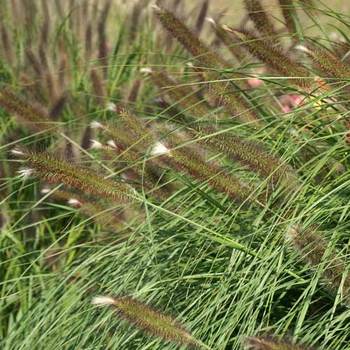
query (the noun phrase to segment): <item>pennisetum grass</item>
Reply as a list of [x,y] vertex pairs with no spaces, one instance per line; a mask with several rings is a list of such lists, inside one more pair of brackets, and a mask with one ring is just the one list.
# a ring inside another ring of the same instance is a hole
[[105,205],[97,201],[90,198],[85,197],[78,193],[66,190],[51,190],[50,188],[44,187],[41,192],[43,194],[50,194],[50,196],[57,200],[62,201],[74,208],[75,208],[86,217],[91,218],[98,224],[112,232],[119,232],[125,230],[125,215],[123,215],[122,211],[113,208],[113,210]]
[[120,203],[129,203],[132,199],[132,192],[130,187],[123,183],[117,182],[107,179],[92,171],[84,168],[73,165],[46,152],[40,152],[23,151],[22,157],[23,157],[28,167],[22,171],[22,175],[36,175],[45,181],[58,184],[62,183],[85,193],[93,195]]
[[196,22],[195,27],[195,31],[198,36],[202,31],[209,8],[209,0],[204,0],[199,12]]
[[335,82],[340,81],[344,81],[350,77],[350,67],[335,56],[335,55],[325,48],[321,47],[317,47],[311,43],[308,43],[305,47],[299,46],[311,59],[315,67],[323,74],[325,74],[325,78],[336,79]]
[[96,68],[92,69],[90,75],[91,79],[92,87],[96,100],[97,104],[102,107],[105,107],[106,99],[106,92],[104,83],[103,79],[97,70]]
[[277,34],[268,14],[267,14],[262,5],[260,0],[244,0],[245,6],[249,17],[253,22],[256,29],[265,36],[267,40],[272,40],[276,42]]
[[290,77],[290,83],[307,91],[311,89],[312,83],[308,70],[299,63],[294,62],[286,55],[282,51],[278,46],[274,46],[269,41],[264,38],[256,36],[253,32],[245,29],[235,30],[225,25],[223,28],[230,33],[234,33],[235,35],[240,37],[242,45],[253,55],[266,64],[271,69],[285,77]]
[[233,32],[229,33],[219,24],[212,18],[208,16],[207,21],[211,24],[214,29],[217,36],[224,44],[228,49],[231,53],[233,57],[235,57],[238,62],[243,62],[246,58],[246,53],[240,44],[240,40],[238,36],[236,36]]
[[[242,123],[246,123],[250,126],[256,126],[261,125],[261,122],[253,109],[243,98],[239,96],[239,92],[232,88],[229,81],[222,82],[219,77],[219,81],[207,82],[208,87],[207,91],[208,95],[220,105],[222,105],[229,114],[234,118],[238,118]],[[152,79],[157,86],[165,90],[172,100],[177,103],[186,110],[190,110],[192,115],[196,117],[203,117],[209,114],[210,110],[207,102],[199,99],[190,87],[180,83],[163,71],[158,71],[156,72],[150,71]],[[214,74],[210,76],[214,78]]]
[[348,304],[350,299],[350,280],[348,268],[345,261],[341,256],[334,248],[330,247],[330,243],[326,241],[316,229],[311,228],[305,229],[299,226],[292,226],[287,233],[287,237],[293,244],[296,250],[305,262],[315,268],[321,268],[321,276],[327,287],[335,294],[339,291],[344,301]]
[[204,117],[210,113],[210,109],[206,101],[200,100],[195,93],[195,91],[189,86],[185,84],[181,84],[177,81],[171,77],[164,71],[156,71],[150,70],[149,75],[151,76],[152,80],[157,87],[161,89],[161,92],[167,94],[173,103],[178,103],[186,112],[196,117]]
[[[203,44],[188,28],[185,24],[171,13],[162,7],[156,6],[154,11],[165,29],[166,29],[182,44],[203,67],[210,68],[215,67],[216,71],[219,67],[231,69],[230,65],[218,55]],[[208,81],[208,93],[222,105],[231,115],[253,126],[260,126],[260,120],[255,110],[244,98],[240,96],[240,90],[233,88],[231,79],[234,79],[236,75],[232,73],[229,74],[230,78],[223,81],[221,75],[214,70],[210,70],[205,74]]]
[[[215,349],[241,349],[241,334],[255,334],[254,329],[277,329],[279,337],[257,336],[248,338],[245,345],[254,350],[307,350],[308,346],[298,345],[284,338],[286,328],[311,343],[322,342],[322,349],[342,350],[348,347],[348,310],[342,305],[330,305],[336,293],[348,305],[350,286],[347,263],[334,239],[327,241],[317,229],[294,226],[287,232],[296,252],[331,292],[318,291],[312,301],[307,292],[317,279],[310,280],[305,270],[299,275],[295,258],[285,254],[279,233],[304,210],[320,219],[320,226],[344,232],[344,241],[348,230],[348,174],[328,171],[330,162],[348,168],[348,134],[338,122],[347,118],[347,80],[349,76],[348,18],[324,7],[322,12],[342,22],[341,36],[327,47],[316,44],[325,40],[321,22],[312,16],[310,1],[279,0],[285,26],[281,31],[262,0],[245,0],[246,14],[237,29],[220,25],[220,15],[213,13],[215,2],[200,1],[199,14],[184,15],[189,4],[175,0],[166,9],[159,0],[154,10],[162,26],[155,26],[144,9],[149,1],[137,2],[129,12],[125,1],[114,11],[114,1],[85,0],[29,1],[3,1],[0,13],[1,42],[0,75],[9,86],[21,86],[24,98],[8,87],[0,90],[0,107],[18,120],[0,119],[0,148],[5,149],[20,141],[26,147],[12,152],[24,164],[19,173],[25,177],[34,175],[61,188],[38,195],[36,182],[23,183],[13,170],[14,159],[1,159],[1,209],[0,272],[4,280],[0,285],[0,337],[6,349],[55,348],[97,348],[106,347],[144,350],[152,347],[131,335],[92,331],[102,326],[79,309],[81,295],[104,286],[123,290],[131,288],[161,295],[167,293],[178,310],[185,309]],[[95,297],[94,304],[110,306],[124,319],[145,332],[178,345],[208,349],[176,320],[136,299],[119,297]],[[139,244],[127,240],[120,244],[98,244],[105,229],[112,238],[114,232],[140,237]],[[75,209],[85,219],[82,226],[62,212],[62,205],[45,206],[48,196]],[[56,246],[65,258],[65,263],[47,273],[44,252],[53,252]],[[183,63],[190,58],[171,40],[159,40],[163,29],[186,49],[191,57],[190,69]],[[38,131],[55,153],[35,151]],[[298,5],[303,6],[313,24],[311,28],[303,28],[305,19],[298,16]],[[137,67],[164,67],[148,71],[150,79],[141,83]],[[303,39],[305,56],[295,50],[296,38]],[[288,185],[289,195],[281,200],[279,184]],[[142,204],[142,215],[130,205],[135,199]],[[257,77],[255,86],[250,85],[247,72]],[[22,135],[21,123],[35,133]],[[320,96],[313,93],[320,85],[327,87]],[[240,163],[245,169],[233,170],[231,161]],[[229,211],[232,202],[254,204],[249,206],[240,205]],[[248,17],[255,30],[242,24]],[[209,196],[200,188],[207,185],[212,191]],[[209,16],[210,28],[204,27],[205,16]],[[273,76],[259,79],[258,72]],[[43,329],[42,323],[50,322],[50,327]],[[316,101],[305,98],[310,92]],[[318,32],[312,39],[309,30]],[[105,177],[101,167],[111,175]],[[158,87],[155,95],[152,83]],[[327,174],[320,180],[320,172]],[[189,185],[181,189],[181,182]]]
[[19,96],[13,91],[9,87],[5,87],[0,89],[0,106],[4,109],[9,113],[17,118],[26,125],[29,129],[36,131],[53,131],[57,129],[57,127],[50,118],[45,110],[34,103],[28,101]]
[[295,4],[293,0],[279,0],[279,4],[285,21],[285,24],[288,30],[291,35],[295,35],[297,31],[296,22],[295,24],[296,16],[296,11]]
[[246,140],[238,136],[231,133],[217,133],[214,129],[206,127],[200,127],[195,134],[192,133],[193,136],[197,136],[199,142],[224,153],[230,158],[238,161],[253,171],[275,183],[283,183],[289,186],[293,186],[297,185],[297,176],[294,170],[280,159],[272,155],[265,149],[263,145],[255,142]]
[[67,103],[68,97],[66,93],[63,93],[55,99],[49,111],[49,117],[55,121],[58,120],[61,116]]
[[182,147],[171,150],[170,156],[166,157],[164,161],[173,168],[184,171],[195,179],[207,182],[212,187],[218,191],[228,195],[228,196],[239,203],[252,201],[253,190],[249,185],[245,184],[242,180],[235,176],[226,172],[224,169],[211,162],[207,162],[189,147]]
[[[208,147],[223,152],[230,157],[241,162],[250,169],[265,177],[269,177],[272,182],[282,181],[286,184],[289,183],[289,185],[296,184],[296,176],[291,168],[275,157],[271,155],[260,145],[251,141],[247,141],[242,138],[231,133],[218,133],[214,128],[197,126],[192,124],[192,129],[187,130],[193,138],[198,140],[198,142]],[[156,84],[160,86],[166,85],[171,83],[175,87],[170,90],[169,94],[173,102],[177,102],[186,110],[191,108],[191,114],[202,117],[211,112],[206,105],[200,104],[201,101],[196,98],[191,89],[170,78],[165,72],[152,72],[151,75]],[[178,86],[177,90],[174,89]]]
[[99,63],[102,67],[105,76],[106,76],[108,68],[108,48],[106,30],[106,25],[108,17],[110,10],[111,3],[110,1],[106,1],[99,18],[97,26],[98,46],[98,57]]
[[268,336],[264,336],[266,337],[248,337],[245,342],[245,344],[247,349],[256,350],[315,350],[317,349],[312,349],[303,345],[299,345],[286,340],[280,340],[274,337]]
[[136,299],[126,296],[113,298],[108,296],[99,296],[92,299],[92,304],[100,306],[109,306],[113,308],[121,318],[125,320],[148,334],[186,347],[200,349],[210,349],[191,335],[179,321],[172,317],[162,313],[146,304],[141,302]]
[[229,67],[228,63],[220,56],[207,47],[203,42],[199,40],[195,34],[179,19],[171,12],[166,9],[162,6],[162,1],[157,1],[157,5],[154,5],[153,9],[159,20],[164,28],[182,44],[200,64],[204,67],[217,69],[219,67]]

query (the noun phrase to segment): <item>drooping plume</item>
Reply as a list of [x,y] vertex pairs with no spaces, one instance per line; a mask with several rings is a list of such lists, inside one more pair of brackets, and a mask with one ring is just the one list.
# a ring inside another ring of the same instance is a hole
[[345,261],[335,249],[329,247],[329,243],[323,238],[319,232],[311,228],[305,229],[299,226],[292,226],[287,233],[287,237],[293,244],[296,250],[305,262],[315,268],[322,268],[321,275],[325,283],[327,288],[336,294],[340,287],[343,299],[346,303],[350,303],[350,277],[348,272],[348,268]]
[[172,317],[164,314],[156,310],[148,305],[128,296],[111,298],[113,297],[100,296],[93,299],[92,304],[100,306],[109,306],[113,307],[121,318],[135,326],[141,330],[153,336],[155,336],[167,341],[173,342],[179,345],[187,346],[193,348],[201,348],[202,344],[189,333],[182,324]]
[[245,344],[247,349],[256,350],[317,350],[302,345],[298,345],[286,340],[280,340],[274,337],[267,336],[263,336],[261,337],[250,337],[246,338]]

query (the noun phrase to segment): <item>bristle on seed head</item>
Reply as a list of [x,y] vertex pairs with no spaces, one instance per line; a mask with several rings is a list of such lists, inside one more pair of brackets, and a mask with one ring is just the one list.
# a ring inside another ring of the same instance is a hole
[[75,207],[77,206],[81,206],[82,203],[77,199],[76,198],[72,198],[68,200],[68,204]]
[[207,17],[205,18],[207,22],[211,23],[212,25],[216,26],[216,21],[211,17]]
[[115,304],[115,300],[111,297],[105,296],[97,296],[93,298],[91,303],[94,305],[102,306],[109,305],[113,305]]
[[300,44],[296,46],[295,45],[295,49],[302,52],[306,53],[310,53],[310,50],[305,46]]
[[34,170],[29,168],[25,168],[18,171],[19,176],[23,178],[24,179],[28,178],[29,177],[33,174]]
[[233,31],[230,27],[225,24],[222,25],[222,29],[224,29],[226,31],[232,32]]
[[107,143],[107,145],[113,148],[117,148],[117,146],[114,140],[108,140]]
[[141,68],[140,71],[142,73],[147,75],[152,73],[153,71],[152,69],[148,67],[143,67],[145,68]]
[[92,121],[90,124],[90,126],[92,129],[96,129],[103,128],[103,126],[100,122],[96,121]]
[[107,103],[106,108],[109,112],[110,111],[115,112],[117,109],[116,104],[112,102],[108,102],[110,103]]
[[155,3],[151,5],[151,8],[155,11],[161,11],[161,8]]
[[19,156],[21,156],[25,155],[25,153],[19,149],[17,148],[15,148],[10,151],[13,155]]
[[157,142],[153,147],[151,153],[151,155],[155,155],[154,156],[158,155],[162,155],[169,154],[170,152],[170,151],[163,143],[159,142]]
[[103,148],[102,142],[101,144],[99,141],[92,139],[89,141],[91,142],[90,149],[99,149]]

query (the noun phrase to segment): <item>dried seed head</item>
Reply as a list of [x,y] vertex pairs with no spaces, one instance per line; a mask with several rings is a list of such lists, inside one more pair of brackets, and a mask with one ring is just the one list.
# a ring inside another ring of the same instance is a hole
[[100,129],[104,128],[103,124],[99,123],[101,122],[96,121],[92,121],[90,124],[90,127],[93,129]]
[[140,73],[142,73],[146,75],[150,74],[154,71],[152,69],[148,67],[145,67],[140,69]]
[[153,147],[151,151],[151,155],[156,156],[161,155],[165,155],[165,154],[169,155],[171,153],[169,149],[162,143],[161,142],[157,142]]
[[154,8],[155,14],[164,28],[185,47],[186,50],[191,53],[198,62],[202,65],[206,67],[213,67],[216,69],[219,67],[230,67],[230,64],[214,51],[213,51],[208,47],[185,25],[183,21],[176,17],[173,12],[166,9],[161,5]]
[[24,168],[18,171],[19,176],[23,178],[24,179],[26,179],[33,175],[34,171],[33,169],[29,168]]
[[249,337],[245,339],[245,344],[248,349],[257,350],[311,350],[313,349],[303,346],[294,344],[291,342],[287,340],[280,340],[274,337],[268,336],[263,336],[261,337]]
[[283,16],[285,20],[285,24],[289,32],[292,34],[296,33],[297,31],[296,25],[294,19],[297,15],[295,5],[293,0],[279,0],[280,7],[282,11]]
[[271,41],[265,39],[265,38],[257,36],[251,31],[243,29],[236,30],[227,26],[223,26],[221,27],[229,33],[233,33],[237,37],[238,37],[243,47],[253,55],[266,64],[268,68],[283,76],[288,77],[290,82],[305,89],[310,89],[312,85],[309,72],[305,67],[298,62],[293,61],[290,57],[286,55],[280,47],[272,44]]
[[116,104],[112,102],[108,102],[106,106],[106,108],[107,110],[115,112],[116,110]]
[[107,145],[115,149],[117,149],[117,146],[114,140],[108,140],[107,143]]
[[350,277],[346,263],[339,253],[335,248],[329,247],[329,242],[315,229],[305,229],[298,225],[294,225],[288,230],[285,238],[292,243],[296,251],[306,263],[315,268],[322,268],[321,275],[325,283],[327,288],[335,294],[339,289],[341,287],[345,303],[350,303]]
[[74,207],[80,207],[82,204],[78,199],[74,198],[70,198],[68,201],[68,204]]
[[24,156],[25,154],[22,150],[18,148],[15,148],[10,151],[11,153],[12,154],[18,156]]
[[54,129],[54,125],[50,119],[46,110],[41,106],[37,104],[22,98],[17,95],[12,89],[8,88],[0,88],[0,106],[10,114],[15,116],[29,128],[35,131],[50,131]]
[[274,26],[271,22],[268,13],[264,9],[262,5],[260,0],[244,0],[244,1],[248,15],[254,24],[255,28],[268,37],[268,40],[275,41],[276,43],[276,34]]
[[99,141],[92,139],[90,141],[90,149],[99,149],[103,148],[102,142],[101,144]]
[[166,341],[170,341],[181,345],[185,345],[196,348],[200,347],[201,343],[194,338],[176,319],[162,313],[139,301],[130,297],[122,297],[112,298],[108,296],[97,296],[92,301],[93,304],[99,306],[111,306],[116,309],[119,316],[130,323],[149,334],[161,338]]
[[[35,172],[37,176],[50,183],[62,183],[85,193],[89,194],[121,203],[129,203],[132,201],[131,197],[133,193],[132,188],[125,184],[108,179],[89,169],[81,167],[71,164],[71,163],[45,152],[30,152],[27,156],[27,162]],[[28,174],[32,174],[33,170],[30,169],[23,172],[24,175]]]
[[43,194],[47,194],[51,192],[51,188],[47,187],[43,187],[45,188],[42,188],[40,192]]

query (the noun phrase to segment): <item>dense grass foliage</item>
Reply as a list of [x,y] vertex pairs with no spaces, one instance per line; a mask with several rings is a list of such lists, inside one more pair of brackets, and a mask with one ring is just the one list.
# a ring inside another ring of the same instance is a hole
[[137,1],[51,0],[0,1],[0,210],[0,345],[2,349],[173,349],[177,348],[279,350],[350,349],[350,289],[349,260],[350,206],[349,137],[350,17],[333,11],[320,1],[280,0],[273,17],[260,0],[245,0],[245,15],[239,25],[225,22],[225,13],[216,13],[208,0],[191,5],[184,1]]

